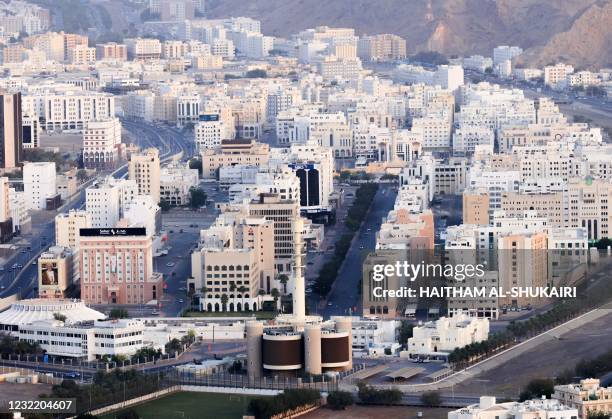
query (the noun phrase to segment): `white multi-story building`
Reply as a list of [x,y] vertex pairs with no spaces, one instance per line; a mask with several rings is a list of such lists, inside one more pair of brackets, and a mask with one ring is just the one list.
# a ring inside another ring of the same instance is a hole
[[478,55],[472,55],[474,56],[467,57],[463,59],[463,66],[465,69],[474,70],[483,73],[488,69],[493,67],[493,60],[489,57],[485,57]]
[[37,115],[41,121],[41,127],[47,131],[70,130],[82,130],[88,121],[108,119],[115,117],[115,99],[113,95],[97,92],[79,92],[69,91],[64,93],[46,93],[23,96],[23,110],[29,115]]
[[191,94],[185,94],[178,96],[177,101],[177,125],[180,127],[190,123],[193,124],[197,123],[199,121],[200,109],[200,96],[196,92]]
[[577,409],[580,417],[586,419],[590,416],[590,413],[597,413],[610,414],[612,411],[612,387],[603,387],[599,379],[590,378],[581,380],[579,383],[575,383],[564,385],[558,385],[554,387],[553,399],[570,407]]
[[27,201],[27,208],[31,210],[39,210],[46,209],[46,199],[53,197],[57,194],[56,181],[56,166],[54,162],[32,162],[24,164],[23,172],[24,190]]
[[19,325],[19,339],[33,344],[38,344],[48,355],[82,359],[91,361],[104,356],[131,356],[144,346],[143,339],[144,324],[141,320],[129,319],[121,319],[117,320],[96,320],[92,323],[73,323],[69,324],[56,320],[42,320],[31,323]]
[[489,396],[481,396],[478,404],[474,404],[448,413],[448,419],[530,419],[535,418],[558,419],[578,419],[578,412],[576,408],[568,407],[558,400],[544,399],[529,400],[522,402],[513,402],[497,403],[495,397]]
[[463,127],[457,128],[453,134],[453,144],[452,148],[454,153],[474,153],[477,146],[482,145],[494,147],[495,136],[494,131],[487,127],[470,125]]
[[511,61],[515,58],[521,55],[523,52],[522,48],[515,46],[509,46],[503,45],[505,46],[499,46],[494,48],[493,53],[493,64],[498,64],[502,63],[506,61]]
[[423,136],[423,142],[422,146],[424,150],[432,151],[433,150],[445,151],[450,150],[451,145],[452,120],[450,115],[446,113],[433,113],[423,117],[413,119],[412,130],[422,132]]
[[462,65],[440,65],[436,71],[433,76],[433,85],[440,85],[444,89],[454,91],[460,87],[464,85],[464,73]]
[[206,149],[213,149],[219,147],[221,144],[222,140],[229,140],[233,139],[233,135],[230,134],[235,131],[232,129],[228,129],[227,124],[218,114],[207,114],[199,116],[199,122],[197,122],[194,129],[195,141],[199,151],[202,151]]
[[112,119],[88,121],[83,132],[83,161],[86,168],[106,169],[113,168],[119,160],[121,151],[121,124],[118,118],[112,118]]
[[329,197],[333,191],[334,158],[331,150],[327,148],[319,146],[316,142],[312,141],[302,145],[294,144],[288,148],[276,149],[272,149],[271,161],[281,162],[287,165],[295,174],[299,180],[300,200],[301,211],[315,213],[330,210],[330,205]]
[[573,66],[560,63],[557,64],[552,66],[548,66],[544,67],[544,81],[545,85],[557,90],[561,90],[567,87],[568,83],[568,76],[574,72]]
[[339,78],[344,79],[356,79],[359,75],[362,69],[361,60],[358,58],[338,58],[334,56],[327,56],[318,62],[318,70],[322,77],[327,80]]
[[172,206],[182,206],[187,205],[190,201],[190,189],[198,186],[199,180],[198,170],[175,166],[162,167],[160,174],[160,200]]
[[24,191],[18,191],[14,188],[9,188],[9,209],[13,224],[13,232],[16,233],[20,232],[20,233],[24,234],[30,231],[31,225],[31,219],[28,210],[26,195]]
[[152,197],[144,195],[138,195],[131,201],[129,209],[124,214],[124,218],[119,222],[119,226],[123,223],[129,227],[145,227],[147,235],[152,237],[158,233],[161,227],[161,208],[154,202]]
[[434,321],[428,322],[413,329],[413,337],[409,338],[407,344],[407,350],[410,356],[435,356],[446,355],[456,348],[460,348],[470,344],[483,341],[488,338],[489,330],[489,319],[470,317],[464,314],[458,314],[450,318],[444,317]]
[[91,217],[91,226],[95,228],[100,228],[115,227],[120,218],[120,189],[116,186],[105,183],[86,188],[86,209]]
[[149,38],[131,38],[124,40],[127,47],[128,57],[131,59],[141,60],[154,59],[160,59],[162,48],[161,42],[157,39]]

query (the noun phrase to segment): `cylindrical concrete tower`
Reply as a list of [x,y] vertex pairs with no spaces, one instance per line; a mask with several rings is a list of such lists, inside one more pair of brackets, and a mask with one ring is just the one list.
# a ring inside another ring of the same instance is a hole
[[305,287],[303,265],[303,252],[302,231],[304,227],[304,223],[302,218],[298,217],[295,222],[294,247],[294,269],[293,273],[294,277],[293,302],[293,315],[296,320],[305,320]]
[[259,378],[262,374],[262,341],[264,328],[262,322],[256,321],[248,321],[246,324],[247,350],[247,368],[248,376]]
[[350,317],[337,317],[336,320],[336,331],[343,331],[348,333],[348,343],[349,365],[343,369],[348,370],[352,368],[352,321]]
[[308,373],[318,375],[322,373],[321,356],[321,325],[309,325],[305,327],[304,334],[304,348],[305,370]]

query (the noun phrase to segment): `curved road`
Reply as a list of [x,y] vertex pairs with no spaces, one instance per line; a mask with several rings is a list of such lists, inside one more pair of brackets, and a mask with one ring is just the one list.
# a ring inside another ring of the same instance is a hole
[[[0,299],[14,294],[18,294],[23,297],[31,297],[37,282],[37,266],[32,264],[40,254],[55,242],[55,226],[54,219],[40,226],[37,226],[31,237],[30,249],[23,249],[9,260],[0,276]],[[185,137],[183,133],[171,127],[159,125],[154,125],[140,121],[122,120],[123,129],[131,133],[136,143],[142,147],[157,147],[160,151],[160,161],[166,162],[180,155],[184,158],[191,156],[194,149],[193,142]],[[83,208],[85,204],[85,188],[98,179],[110,173],[100,173],[98,177],[82,185],[80,191],[59,209],[58,213],[67,213],[69,210]],[[128,172],[126,163],[109,174],[120,179],[126,177]],[[9,270],[13,264],[21,264],[22,268],[15,270]]]

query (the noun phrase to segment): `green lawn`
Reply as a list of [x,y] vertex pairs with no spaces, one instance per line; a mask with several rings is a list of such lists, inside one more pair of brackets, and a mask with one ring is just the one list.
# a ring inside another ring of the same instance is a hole
[[251,311],[233,312],[214,312],[186,311],[183,313],[183,317],[252,317],[254,314],[257,319],[271,319],[275,317],[275,313],[271,311],[259,311],[255,312]]
[[[185,392],[177,393],[130,408],[136,411],[141,418],[146,419],[232,419],[241,418],[245,414],[249,403],[253,396],[249,396],[209,393]],[[115,412],[112,414],[101,416],[102,419],[111,419],[116,418],[119,412]]]

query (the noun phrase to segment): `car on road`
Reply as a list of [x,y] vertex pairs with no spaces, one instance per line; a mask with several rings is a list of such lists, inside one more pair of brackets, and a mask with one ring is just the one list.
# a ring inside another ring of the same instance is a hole
[[179,303],[184,303],[184,300],[183,299],[179,299],[178,302]]
[[150,313],[153,315],[158,315],[161,313],[157,310],[154,310]]
[[80,373],[76,372],[67,372],[63,374],[64,379],[65,378],[70,378],[75,379],[80,377],[81,375]]
[[329,302],[328,302],[327,306],[331,307],[332,305],[333,307],[333,303]]
[[363,249],[366,247],[364,245],[360,245],[359,248],[359,249]]
[[33,266],[37,265],[37,261],[33,261],[32,264]]
[[21,264],[17,264],[17,268],[19,268],[19,269],[23,268],[23,265]]
[[173,262],[170,262],[166,263],[167,268],[168,267],[172,267],[175,266],[175,263]]

